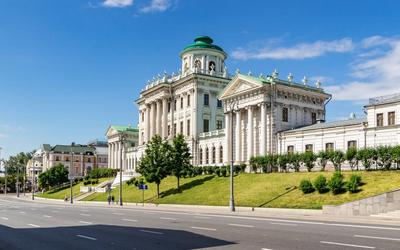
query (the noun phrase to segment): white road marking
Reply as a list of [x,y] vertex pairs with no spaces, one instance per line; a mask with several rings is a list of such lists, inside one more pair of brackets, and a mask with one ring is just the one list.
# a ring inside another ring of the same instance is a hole
[[343,243],[333,242],[324,241],[320,241],[320,243],[325,244],[335,245],[344,246],[359,248],[371,249],[375,249],[375,247],[371,246],[356,245]]
[[216,229],[212,228],[198,227],[191,227],[192,229],[205,230],[212,231],[216,231]]
[[26,214],[26,212],[22,211],[19,212],[22,214]]
[[92,216],[89,214],[79,214],[82,216]]
[[139,231],[147,233],[156,234],[161,235],[165,233],[155,231],[145,230],[139,230]]
[[270,224],[276,225],[291,226],[299,226],[296,224],[282,223],[272,222]]
[[90,240],[95,241],[98,239],[91,237],[83,235],[75,235],[78,237]]
[[201,219],[210,219],[210,217],[202,216],[194,216],[194,218]]
[[252,225],[238,224],[227,224],[231,226],[241,227],[250,228],[254,228],[254,226]]
[[83,221],[79,221],[79,223],[86,224],[94,224],[91,222]]
[[386,240],[396,241],[400,241],[400,238],[396,238],[380,237],[374,236],[358,235],[354,235],[354,237],[363,238],[377,239]]
[[160,217],[160,219],[165,220],[174,220],[174,221],[178,219],[174,218],[168,217]]
[[260,249],[263,250],[271,250],[273,249],[265,248]]
[[137,222],[139,220],[131,219],[120,219],[123,221],[133,222]]
[[156,214],[153,212],[146,212],[146,211],[143,213],[148,214]]
[[47,218],[51,218],[53,216],[47,215],[43,215],[43,217]]
[[29,226],[36,227],[37,228],[41,226],[34,224],[33,224],[28,224]]
[[111,213],[114,215],[125,215],[122,213]]
[[6,217],[1,217],[1,219],[6,220],[10,220]]

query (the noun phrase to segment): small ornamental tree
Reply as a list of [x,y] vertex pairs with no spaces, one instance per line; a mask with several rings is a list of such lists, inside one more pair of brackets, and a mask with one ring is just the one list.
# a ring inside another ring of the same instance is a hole
[[291,154],[287,155],[289,165],[290,163],[291,165],[295,171],[295,172],[299,172],[300,170],[302,158],[302,154],[296,153]]
[[336,171],[341,171],[341,166],[344,160],[344,154],[343,152],[339,150],[335,150],[328,153],[330,161],[332,162]]
[[361,161],[363,166],[364,166],[365,170],[370,170],[371,167],[373,163],[374,155],[374,149],[370,148],[366,148],[358,150],[356,157],[358,161]]
[[320,193],[320,194],[325,193],[329,190],[327,183],[326,177],[322,175],[320,175],[315,179],[314,184],[315,189]]
[[300,182],[299,189],[305,194],[306,194],[314,192],[315,190],[310,180],[304,179]]
[[394,146],[391,152],[392,154],[392,158],[393,160],[396,164],[396,169],[400,169],[400,145],[396,145],[398,146]]
[[357,150],[354,148],[349,148],[346,152],[344,157],[348,162],[351,168],[351,170],[354,170],[355,166],[357,166],[357,171],[358,169],[358,161],[356,155],[357,157]]
[[157,187],[157,197],[159,198],[160,195],[159,188],[161,182],[168,174],[169,167],[171,163],[170,162],[170,147],[168,143],[163,141],[159,135],[155,135],[147,145],[146,148],[145,153],[142,158],[139,164],[138,172],[144,176],[147,182],[156,183]]
[[336,171],[331,178],[328,183],[328,185],[333,194],[339,194],[343,192],[344,190],[344,186],[345,184],[343,180],[344,178],[341,172],[340,171]]
[[180,134],[174,138],[172,143],[172,147],[170,149],[171,153],[170,154],[170,162],[169,169],[171,174],[177,178],[177,187],[179,190],[180,186],[180,178],[184,177],[189,174],[190,175],[191,166],[190,161],[191,157],[190,150],[183,136],[183,135]]
[[393,148],[389,146],[380,146],[376,148],[377,161],[377,165],[378,165],[380,169],[389,170],[392,164],[393,159],[392,158],[392,152]]
[[284,154],[277,156],[277,166],[279,167],[280,171],[282,171],[286,172],[287,170],[288,159],[288,155]]
[[311,172],[315,164],[317,157],[313,152],[306,152],[301,155],[301,160],[304,164],[309,172]]
[[325,169],[329,159],[329,156],[328,152],[324,151],[320,151],[317,156],[319,160],[318,162],[321,168],[321,171],[325,171]]

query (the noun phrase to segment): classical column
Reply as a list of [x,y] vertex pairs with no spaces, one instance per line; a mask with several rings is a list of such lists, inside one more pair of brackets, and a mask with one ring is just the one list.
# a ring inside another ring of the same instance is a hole
[[175,136],[174,129],[174,125],[175,121],[174,117],[175,109],[175,98],[172,98],[171,101],[171,107],[170,111],[171,117],[170,122],[171,120],[170,125],[170,138],[173,138]]
[[120,163],[120,159],[121,161],[119,152],[120,150],[120,144],[118,141],[116,144],[116,150],[117,148],[116,152],[115,156],[116,154],[116,164],[115,168],[118,169],[119,169]]
[[156,103],[156,121],[155,119],[156,125],[156,134],[159,134],[157,135],[162,136],[161,127],[162,123],[161,118],[162,113],[161,112],[161,104],[160,100],[157,100]]
[[231,148],[231,125],[230,118],[231,120],[230,113],[225,113],[225,138],[224,157],[224,161],[227,165],[229,163],[231,156],[230,152]]
[[111,163],[110,165],[111,159],[111,143],[108,143],[108,157],[107,162],[108,168],[111,168]]
[[236,162],[240,162],[241,160],[241,145],[242,147],[241,138],[241,112],[239,109],[236,113],[236,129],[235,134],[236,140],[235,147],[236,153],[236,157],[235,157]]
[[145,141],[146,143],[150,141],[151,134],[150,131],[150,116],[151,114],[150,109],[150,105],[147,105],[146,109],[145,122]]
[[216,145],[214,145],[215,149],[215,164],[219,164],[220,162],[220,152],[219,148],[220,150],[220,145],[218,144]]
[[247,135],[247,148],[248,146],[247,153],[247,160],[249,161],[254,152],[253,151],[253,132],[254,128],[253,123],[253,113],[252,106],[248,106],[248,116]]
[[156,133],[156,104],[154,101],[151,105],[151,111],[150,109],[151,114],[150,121],[150,141]]
[[266,120],[266,105],[267,104],[263,103],[261,105],[261,123],[260,148],[260,154],[261,156],[265,155],[266,151],[266,125],[267,127]]
[[192,137],[196,138],[197,136],[197,92],[195,88],[192,93],[191,108],[191,123]]
[[168,126],[168,105],[167,100],[168,99],[164,98],[162,100],[163,115],[162,113],[162,138],[167,138],[168,134],[167,130]]

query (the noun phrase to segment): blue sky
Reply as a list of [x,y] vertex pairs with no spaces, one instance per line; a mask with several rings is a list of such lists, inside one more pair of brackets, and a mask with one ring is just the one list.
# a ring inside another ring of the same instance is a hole
[[400,92],[400,47],[398,1],[274,1],[153,0],[0,0],[0,145],[3,149],[3,156],[32,150],[44,143],[59,144],[75,142],[84,143],[91,139],[104,137],[105,131],[110,124],[137,124],[137,111],[134,101],[147,80],[164,71],[176,72],[180,66],[179,52],[198,35],[208,35],[230,55],[226,62],[231,74],[238,68],[243,72],[251,71],[256,75],[261,73],[269,74],[276,68],[283,79],[291,72],[299,82],[306,75],[312,85],[319,78],[327,92],[333,93],[333,99],[328,106],[328,120],[344,119],[352,112],[362,115],[362,107],[369,97]]

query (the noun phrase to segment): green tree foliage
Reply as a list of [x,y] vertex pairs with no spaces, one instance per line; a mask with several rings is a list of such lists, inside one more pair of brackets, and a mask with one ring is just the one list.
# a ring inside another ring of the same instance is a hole
[[346,152],[344,156],[344,159],[347,160],[351,168],[351,170],[354,170],[355,166],[357,166],[357,171],[358,169],[358,164],[357,153],[357,149],[353,148],[349,148]]
[[177,187],[179,190],[180,186],[180,178],[190,175],[191,175],[191,171],[192,165],[191,167],[190,161],[191,157],[190,150],[185,140],[183,135],[180,134],[174,138],[173,141],[172,146],[170,149],[170,165],[169,169],[171,174],[175,176],[177,179]]
[[321,168],[321,171],[325,171],[325,169],[329,159],[329,153],[325,151],[320,151],[318,154],[319,164]]
[[392,154],[393,148],[388,146],[380,146],[376,148],[377,160],[377,165],[378,165],[380,169],[389,170],[391,167],[393,160]]
[[300,171],[302,155],[298,153],[295,153],[287,155],[287,158],[288,162],[292,167],[295,171],[295,172],[299,172]]
[[300,182],[299,189],[305,194],[306,194],[314,192],[315,190],[310,180],[304,179]]
[[59,164],[55,166],[44,172],[40,174],[38,179],[39,185],[39,187],[44,188],[48,188],[57,186],[62,184],[66,182],[68,182],[68,170],[61,164]]
[[341,172],[340,171],[336,171],[331,178],[328,183],[328,185],[333,194],[339,194],[343,192],[344,190],[344,184],[345,184],[343,180],[344,178]]
[[276,162],[278,167],[281,172],[287,172],[287,167],[289,160],[289,159],[288,155],[282,154],[284,155],[279,155]]
[[315,179],[314,184],[315,189],[320,193],[320,194],[325,193],[329,190],[327,182],[326,177],[322,175],[320,175]]
[[336,171],[341,171],[341,166],[344,160],[344,154],[343,152],[339,150],[335,150],[328,153],[329,157],[329,159],[333,164]]
[[311,172],[314,167],[317,156],[312,152],[306,152],[302,154],[301,155],[301,160],[304,164],[309,172]]
[[156,183],[157,187],[157,197],[159,198],[160,193],[159,190],[159,186],[161,182],[169,173],[169,167],[171,163],[170,158],[170,146],[167,142],[163,142],[159,135],[155,135],[147,145],[145,152],[139,164],[138,172],[144,176],[147,182]]
[[396,164],[396,169],[400,169],[400,145],[396,145],[398,146],[393,147],[392,152],[392,158],[393,160]]
[[361,161],[363,166],[364,166],[365,170],[370,170],[370,169],[376,157],[376,151],[372,148],[367,148],[358,150],[356,157],[357,159],[357,160]]
[[347,190],[351,193],[355,193],[359,191],[359,189],[358,189],[361,183],[361,176],[355,175],[351,175],[349,181],[347,182],[346,183]]

